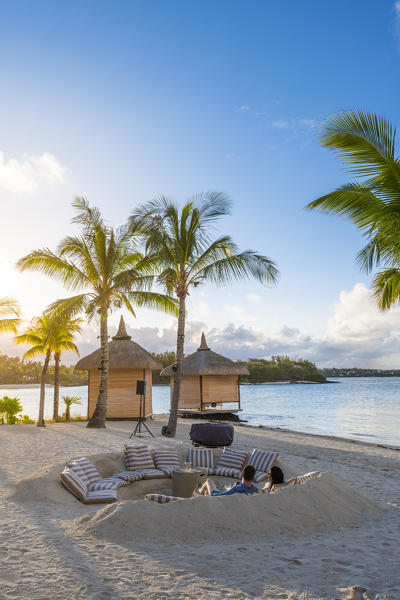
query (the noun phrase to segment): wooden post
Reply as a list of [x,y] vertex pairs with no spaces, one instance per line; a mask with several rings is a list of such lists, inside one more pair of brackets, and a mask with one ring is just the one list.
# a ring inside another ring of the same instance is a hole
[[237,383],[238,389],[238,406],[239,410],[241,409],[241,405],[240,392],[240,375],[238,375],[238,379]]
[[88,394],[87,411],[87,417],[89,421],[89,411],[90,393],[90,368],[88,371]]
[[203,408],[203,386],[202,375],[199,376],[200,384],[200,409],[202,412]]

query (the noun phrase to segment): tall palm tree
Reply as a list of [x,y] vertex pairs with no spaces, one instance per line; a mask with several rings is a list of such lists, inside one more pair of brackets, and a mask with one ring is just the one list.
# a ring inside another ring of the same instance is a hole
[[0,333],[17,333],[17,328],[20,323],[20,310],[19,303],[15,299],[8,297],[0,298]]
[[396,131],[394,126],[384,118],[373,113],[348,111],[334,115],[323,124],[323,130],[320,140],[321,144],[334,150],[350,165],[349,172],[359,179],[342,186],[308,204],[307,209],[317,209],[326,213],[342,215],[350,219],[362,233],[367,243],[356,256],[360,267],[368,273],[378,266],[383,267],[375,275],[372,286],[375,301],[382,310],[389,309],[392,304],[400,301],[400,159],[396,145]]
[[82,292],[77,295],[56,301],[50,308],[52,314],[74,316],[84,311],[88,319],[98,318],[100,322],[101,359],[99,364],[100,376],[100,385],[96,408],[88,423],[88,427],[105,427],[105,423],[107,407],[109,358],[108,353],[108,316],[114,307],[119,308],[124,305],[131,314],[135,315],[133,306],[156,308],[175,315],[177,310],[175,301],[168,296],[151,291],[156,263],[156,256],[143,256],[138,250],[136,236],[125,227],[116,231],[105,223],[98,208],[91,208],[85,198],[78,198],[72,203],[77,212],[73,222],[81,226],[81,235],[65,237],[59,244],[56,254],[47,248],[34,251],[19,260],[17,264],[22,271],[27,269],[39,271],[62,282],[67,289]]
[[78,349],[73,340],[75,334],[80,332],[82,320],[80,319],[67,319],[69,318],[56,320],[51,338],[51,343],[54,354],[55,367],[54,368],[54,390],[53,413],[53,420],[57,421],[59,417],[59,397],[60,383],[59,376],[61,353],[67,351],[72,351],[79,355]]
[[181,210],[169,199],[161,197],[137,208],[132,214],[130,221],[133,231],[141,230],[145,236],[147,253],[157,256],[160,268],[158,280],[166,289],[169,294],[174,293],[178,299],[179,305],[176,351],[176,366],[170,414],[168,425],[163,428],[163,435],[175,437],[176,430],[184,351],[184,341],[186,310],[186,300],[192,288],[208,281],[218,285],[226,284],[238,279],[254,277],[264,283],[274,283],[279,273],[273,261],[251,250],[240,251],[229,235],[224,235],[212,238],[213,226],[219,218],[230,213],[230,202],[227,196],[221,192],[210,191],[195,196],[187,201]]
[[35,317],[31,320],[30,324],[24,333],[15,337],[14,340],[16,344],[26,344],[32,347],[23,355],[23,360],[31,359],[39,355],[44,355],[45,357],[41,375],[40,386],[40,393],[39,414],[37,424],[38,427],[45,427],[44,418],[45,382],[46,375],[51,356],[52,348],[51,342],[52,328],[52,322],[44,312],[41,317]]

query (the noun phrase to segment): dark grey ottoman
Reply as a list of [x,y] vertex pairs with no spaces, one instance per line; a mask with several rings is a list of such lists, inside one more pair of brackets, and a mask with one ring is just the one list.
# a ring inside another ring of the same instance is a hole
[[234,429],[232,425],[228,424],[206,423],[196,423],[191,425],[190,436],[193,443],[214,447],[232,445],[234,434]]

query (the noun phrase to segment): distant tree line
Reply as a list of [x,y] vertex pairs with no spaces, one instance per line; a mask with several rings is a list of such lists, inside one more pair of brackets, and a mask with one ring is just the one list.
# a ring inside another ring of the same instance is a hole
[[287,356],[272,356],[270,360],[264,359],[251,358],[247,361],[237,361],[241,364],[247,367],[249,371],[249,376],[242,375],[240,380],[244,383],[257,383],[283,381],[292,381],[290,382],[304,381],[325,382],[326,378],[317,368],[315,364],[305,359],[294,360]]
[[[0,384],[21,384],[40,383],[40,380],[43,367],[42,363],[35,361],[28,361],[24,362],[18,357],[9,357],[5,355],[0,355]],[[75,371],[73,367],[69,367],[65,365],[60,365],[60,385],[64,386],[79,385],[85,385],[87,382],[87,372],[83,371]],[[54,366],[49,366],[46,376],[46,383],[50,384],[54,384]]]
[[388,370],[376,369],[367,369],[357,368],[329,368],[321,369],[318,371],[326,377],[400,377],[400,369],[392,369]]

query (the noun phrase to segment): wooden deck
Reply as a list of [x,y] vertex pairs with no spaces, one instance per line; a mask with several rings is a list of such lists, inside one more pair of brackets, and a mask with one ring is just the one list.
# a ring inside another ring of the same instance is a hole
[[185,408],[187,409],[178,409],[178,416],[185,418],[195,418],[215,420],[225,420],[240,421],[239,417],[236,413],[242,412],[242,409],[215,408],[203,409],[204,410]]

